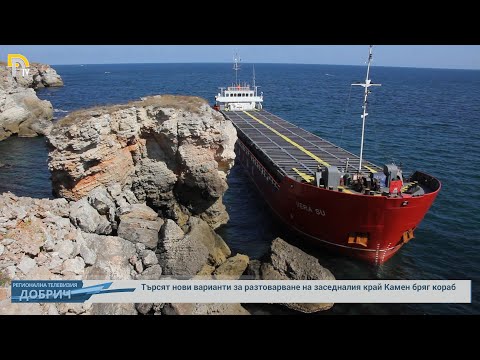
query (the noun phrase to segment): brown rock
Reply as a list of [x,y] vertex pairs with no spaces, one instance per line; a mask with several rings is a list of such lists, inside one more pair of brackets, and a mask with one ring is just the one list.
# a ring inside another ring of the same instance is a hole
[[71,200],[78,200],[97,187],[118,184],[121,188],[130,187],[140,202],[146,202],[165,217],[176,219],[182,227],[190,214],[200,216],[214,228],[229,220],[221,199],[227,188],[226,177],[235,157],[233,149],[236,139],[236,132],[230,121],[225,120],[221,114],[212,110],[204,100],[192,97],[166,95],[150,97],[128,104],[97,108],[72,113],[56,123],[48,137],[52,150],[49,155],[49,165],[52,175],[53,188],[56,194]]
[[238,280],[242,275],[245,271],[249,263],[249,256],[238,254],[229,258],[223,263],[215,270],[214,274],[217,279],[228,280]]
[[142,243],[149,249],[156,250],[159,236],[159,232],[164,222],[163,219],[159,218],[155,211],[143,204],[134,204],[131,211],[120,216],[120,223],[118,229],[118,236],[119,236],[134,243]]
[[[268,261],[262,264],[261,269],[261,278],[265,280],[285,280],[289,279],[298,280],[335,280],[335,278],[329,270],[321,266],[316,258],[289,244],[280,238],[276,238],[272,243],[268,257]],[[334,303],[319,303],[315,304],[307,303],[286,303],[282,305],[295,310],[308,313],[326,310],[330,309]]]
[[202,268],[196,275],[194,278],[197,279],[210,279],[212,278],[211,274],[215,271],[215,267],[207,264],[205,264]]

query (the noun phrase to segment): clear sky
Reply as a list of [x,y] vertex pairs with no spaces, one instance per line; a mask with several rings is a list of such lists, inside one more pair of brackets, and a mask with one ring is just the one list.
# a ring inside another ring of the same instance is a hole
[[[127,63],[231,62],[234,50],[238,49],[243,62],[250,63],[287,63],[360,65],[364,64],[367,52],[367,45],[317,45],[313,46],[297,45],[147,45],[0,45],[0,61],[6,61],[7,53],[19,53],[25,56],[31,61],[55,65],[64,64],[94,64]],[[480,45],[377,45],[374,49],[374,64],[380,66],[422,67],[440,68],[480,69]]]

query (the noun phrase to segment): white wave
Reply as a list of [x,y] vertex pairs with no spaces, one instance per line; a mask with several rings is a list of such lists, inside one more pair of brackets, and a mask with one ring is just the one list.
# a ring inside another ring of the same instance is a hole
[[63,113],[67,113],[69,112],[61,109],[54,109],[54,112]]

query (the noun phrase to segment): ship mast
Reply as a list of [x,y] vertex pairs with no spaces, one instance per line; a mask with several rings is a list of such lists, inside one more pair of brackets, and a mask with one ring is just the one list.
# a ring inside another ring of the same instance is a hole
[[238,72],[240,68],[239,62],[240,60],[238,56],[238,53],[235,53],[234,58],[234,62],[233,69],[235,72],[235,86],[239,85],[238,84]]
[[365,83],[356,83],[351,85],[356,86],[360,86],[364,87],[363,115],[361,115],[362,121],[361,145],[360,150],[359,165],[358,172],[360,173],[361,171],[363,155],[364,139],[365,128],[366,116],[368,116],[367,109],[367,102],[369,92],[370,94],[369,86],[381,86],[381,84],[377,84],[371,83],[371,79],[369,79],[370,70],[371,62],[373,57],[372,50],[374,45],[369,45],[369,53],[367,69]]
[[253,86],[255,93],[254,95],[257,96],[256,78],[255,75],[255,67],[253,64]]

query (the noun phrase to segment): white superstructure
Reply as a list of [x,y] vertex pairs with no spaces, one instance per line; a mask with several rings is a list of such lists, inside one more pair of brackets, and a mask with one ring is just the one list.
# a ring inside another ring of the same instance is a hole
[[218,110],[235,111],[242,111],[258,109],[262,109],[263,93],[258,94],[258,87],[255,83],[255,73],[253,69],[253,87],[246,83],[241,84],[238,80],[239,60],[238,55],[235,55],[234,60],[235,82],[232,86],[220,88],[220,92],[215,97],[216,104],[215,106]]

